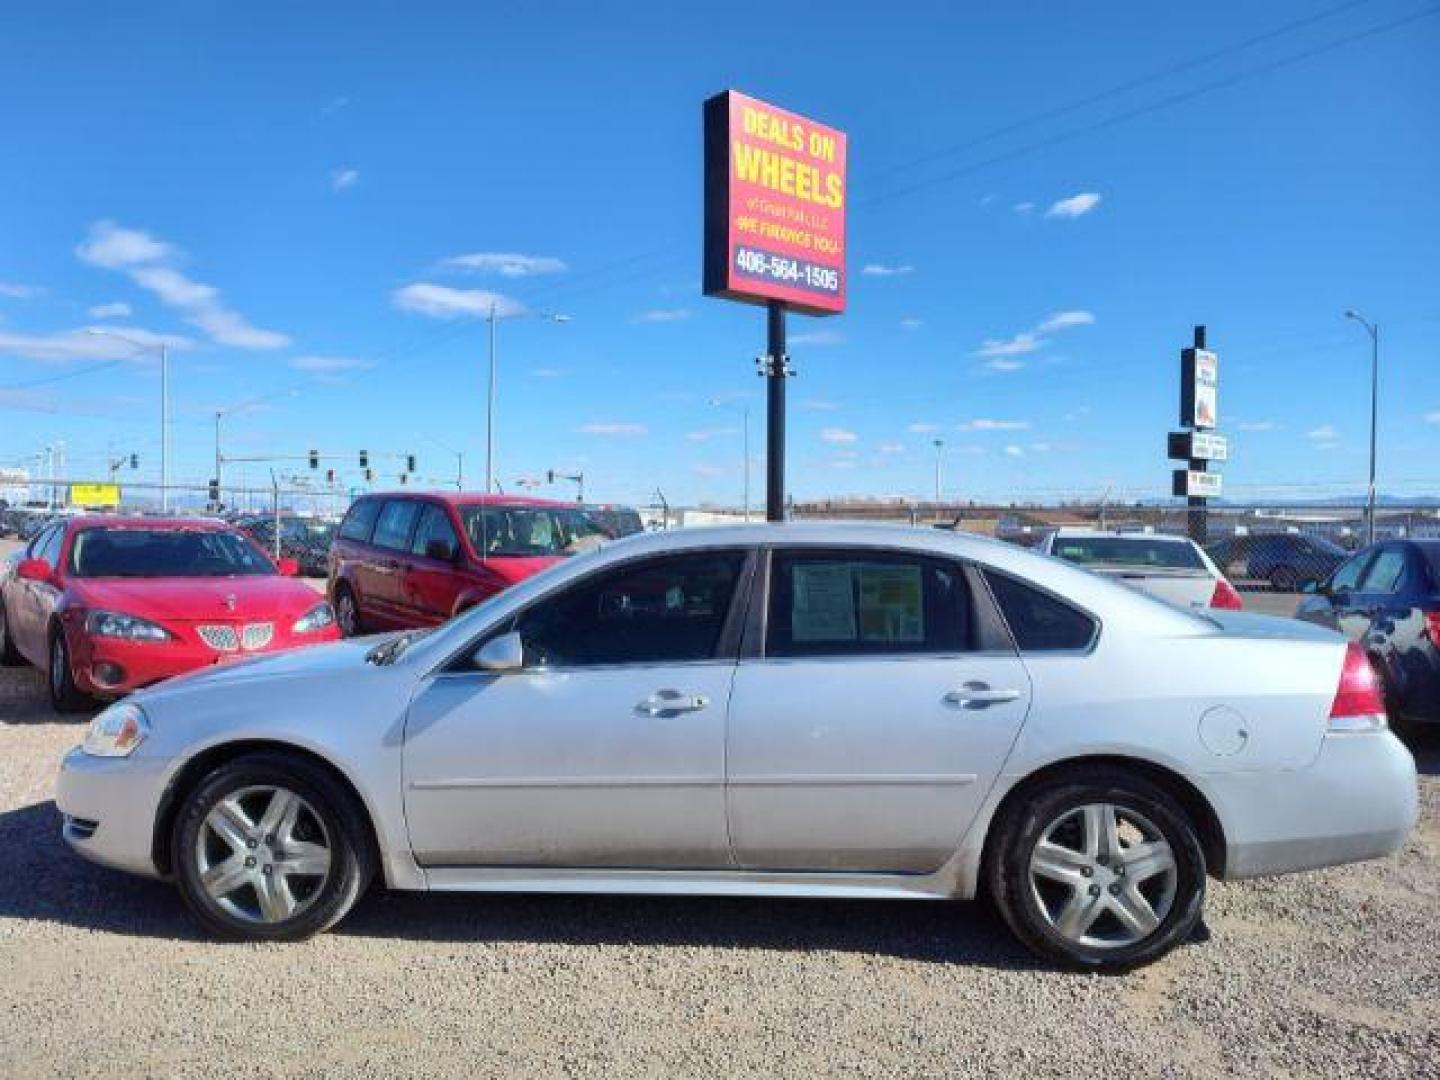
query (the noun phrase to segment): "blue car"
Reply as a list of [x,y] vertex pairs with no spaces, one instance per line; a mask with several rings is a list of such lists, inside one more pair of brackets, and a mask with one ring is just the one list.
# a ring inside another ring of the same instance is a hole
[[1381,679],[1388,713],[1399,725],[1440,724],[1440,539],[1386,541],[1367,546],[1342,564],[1330,577],[1302,601],[1296,613],[1299,618],[1339,631],[1364,648]]

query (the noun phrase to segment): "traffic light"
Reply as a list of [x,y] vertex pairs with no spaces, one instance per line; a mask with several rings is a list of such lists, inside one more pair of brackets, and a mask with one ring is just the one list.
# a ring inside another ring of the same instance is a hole
[[399,477],[399,482],[403,485],[408,484],[408,474],[402,472]]
[[367,483],[372,482],[374,477],[373,474],[373,470],[366,468],[364,471],[364,476]]
[[333,485],[335,482],[335,470],[333,469],[327,469],[326,478],[327,483]]
[[416,471],[416,456],[412,454],[407,456],[407,472],[412,473]]
[[361,469],[368,469],[369,463],[369,458],[367,450],[361,450],[359,453],[359,464]]
[[554,484],[555,480],[555,473],[553,469],[549,469],[547,472],[547,482],[550,484]]
[[209,500],[213,505],[218,505],[220,500],[220,485],[218,479],[211,478],[208,484],[208,494]]
[[318,452],[313,449],[309,451],[309,467],[313,470],[318,469],[319,457]]
[[131,453],[129,460],[131,470],[138,469],[138,454]]

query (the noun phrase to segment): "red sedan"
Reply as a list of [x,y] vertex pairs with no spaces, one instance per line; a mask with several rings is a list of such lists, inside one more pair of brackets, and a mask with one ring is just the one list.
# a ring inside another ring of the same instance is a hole
[[229,526],[210,520],[101,517],[76,517],[46,526],[0,574],[0,662],[14,664],[26,660],[45,671],[52,702],[59,712],[83,708],[92,695],[116,696],[196,668],[266,652],[335,639],[340,635],[329,604],[303,583],[289,579],[297,570],[292,560],[271,561],[253,542]]

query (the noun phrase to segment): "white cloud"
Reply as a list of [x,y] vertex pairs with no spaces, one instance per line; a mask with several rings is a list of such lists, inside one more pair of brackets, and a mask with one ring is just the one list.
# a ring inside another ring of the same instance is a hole
[[[87,327],[49,334],[21,334],[0,332],[0,355],[12,355],[40,361],[63,361],[81,359],[126,359],[137,353],[135,346],[116,338],[90,334]],[[177,351],[192,347],[194,343],[190,339],[173,335],[163,335],[139,328],[125,327],[104,327],[145,346],[157,346],[162,343]]]
[[715,478],[726,474],[727,470],[722,466],[706,464],[697,464],[693,466],[693,470],[697,475],[708,478]]
[[1266,432],[1279,430],[1280,425],[1272,420],[1261,420],[1259,421],[1243,421],[1234,423],[1235,429],[1242,432]]
[[1024,420],[1017,420],[982,418],[978,418],[963,423],[957,426],[957,430],[966,431],[1009,431],[1028,430],[1031,426],[1031,422]]
[[715,429],[697,430],[686,433],[685,437],[687,441],[696,442],[704,442],[716,437],[733,434],[735,429],[731,428],[717,428]]
[[905,448],[902,443],[894,442],[880,444],[877,448],[877,452],[882,455],[891,455],[900,454],[905,452]]
[[1427,412],[1424,416],[1424,421],[1433,424],[1440,424],[1440,409]]
[[564,261],[556,257],[504,252],[476,252],[450,257],[442,261],[441,266],[445,269],[480,273],[497,273],[501,276],[514,278],[561,272],[569,269]]
[[517,301],[498,293],[486,290],[467,290],[423,282],[404,286],[392,293],[392,302],[397,308],[437,318],[474,317],[488,317],[492,311],[499,317],[511,317],[523,313],[526,309]]
[[826,427],[821,429],[819,436],[822,441],[831,444],[839,445],[852,444],[858,441],[858,435],[854,432],[844,428],[836,427]]
[[118,269],[166,260],[179,253],[172,245],[158,240],[144,231],[123,228],[108,220],[101,220],[92,225],[88,239],[77,247],[76,254],[84,263],[109,269]]
[[900,328],[907,331],[912,331],[920,328],[923,324],[923,320],[917,317],[909,316],[901,318],[899,322]]
[[903,276],[912,273],[914,268],[910,264],[897,265],[891,264],[871,263],[863,266],[861,271],[862,275],[882,277]]
[[907,426],[907,431],[914,434],[927,434],[936,432],[940,430],[940,426],[934,423],[926,422],[914,422]]
[[1007,456],[1019,458],[1024,456],[1024,450],[1020,445],[1011,444],[1004,447],[1004,452]]
[[329,374],[366,369],[375,366],[372,362],[357,358],[340,356],[301,355],[293,358],[290,362],[290,366],[298,370],[313,373],[324,373]]
[[330,185],[333,190],[338,192],[352,188],[357,184],[360,178],[360,173],[355,168],[344,168],[333,170],[330,175]]
[[1035,208],[1035,203],[1026,201],[1014,204],[1012,208],[1016,213],[1023,215],[1029,215]]
[[1053,448],[1048,442],[1035,442],[1030,444],[1030,448],[1032,451],[1041,453],[1048,452]]
[[987,358],[1021,355],[1032,352],[1042,347],[1043,341],[1032,332],[1024,332],[1007,339],[986,339],[976,351],[975,356]]
[[1000,373],[1009,373],[1022,369],[1025,365],[1024,361],[1014,359],[998,358],[993,358],[985,361],[983,365],[986,369]]
[[647,434],[648,429],[645,425],[637,423],[609,422],[593,422],[581,426],[578,430],[581,433],[609,437],[633,437]]
[[13,282],[0,282],[0,296],[15,299],[31,299],[42,295],[45,290],[39,287]]
[[673,308],[671,309],[654,309],[643,312],[636,316],[634,321],[638,323],[662,323],[682,321],[691,317],[692,312],[685,308]]
[[1326,442],[1332,442],[1338,439],[1339,435],[1337,429],[1332,425],[1328,424],[1324,424],[1313,429],[1307,432],[1307,438],[1317,441]]
[[347,96],[337,96],[331,100],[321,108],[320,113],[321,118],[326,118],[351,106],[351,99]]
[[1074,219],[1092,211],[1101,201],[1101,196],[1097,193],[1087,193],[1078,194],[1055,202],[1046,210],[1045,217],[1050,218]]
[[129,317],[132,313],[132,308],[128,303],[120,302],[114,302],[94,306],[88,309],[88,313],[92,318],[105,319]]
[[1036,334],[1052,334],[1060,330],[1074,327],[1094,324],[1095,318],[1092,313],[1082,310],[1069,310],[1054,313],[1042,322],[1036,329]]
[[840,402],[828,399],[814,398],[801,400],[798,405],[801,410],[819,412],[837,411],[842,407]]
[[529,373],[531,377],[542,379],[555,379],[563,377],[569,373],[563,369],[553,368],[537,368],[531,370]]
[[839,331],[831,330],[815,330],[792,335],[788,339],[791,344],[824,346],[843,345],[844,337]]
[[831,467],[837,469],[843,469],[847,470],[856,468],[856,463],[853,459],[847,458],[835,458],[830,463]]

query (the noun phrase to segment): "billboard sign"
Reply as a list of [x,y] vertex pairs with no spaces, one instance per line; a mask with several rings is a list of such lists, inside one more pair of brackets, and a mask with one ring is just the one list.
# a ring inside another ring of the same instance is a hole
[[1218,355],[1205,349],[1187,348],[1182,351],[1182,385],[1180,422],[1182,426],[1199,429],[1212,429],[1218,426]]
[[70,487],[70,503],[74,506],[97,508],[115,508],[120,505],[121,494],[119,485],[103,483],[72,483]]
[[1173,471],[1172,486],[1172,494],[1176,497],[1219,497],[1223,492],[1223,478],[1221,474],[1205,471],[1178,469]]
[[1228,460],[1228,438],[1221,434],[1209,431],[1186,431],[1168,433],[1168,458],[1179,459],[1222,462]]
[[846,134],[735,91],[727,91],[706,100],[704,107],[705,179],[703,288],[706,295],[760,304],[778,300],[791,310],[813,315],[842,313],[846,302],[845,235],[847,201]]

